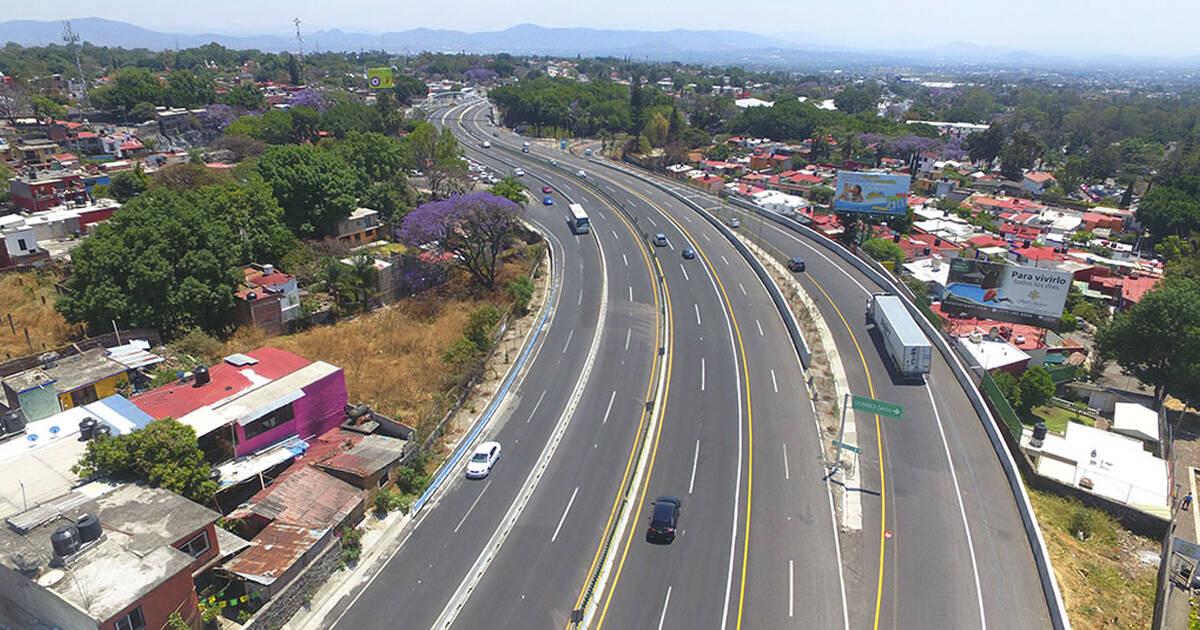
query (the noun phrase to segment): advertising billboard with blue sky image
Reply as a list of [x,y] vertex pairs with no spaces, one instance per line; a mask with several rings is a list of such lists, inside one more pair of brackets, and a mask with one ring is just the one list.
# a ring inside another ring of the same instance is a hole
[[911,180],[909,175],[903,174],[877,173],[849,171],[839,171],[833,201],[833,210],[838,211],[903,216],[907,213],[909,192]]

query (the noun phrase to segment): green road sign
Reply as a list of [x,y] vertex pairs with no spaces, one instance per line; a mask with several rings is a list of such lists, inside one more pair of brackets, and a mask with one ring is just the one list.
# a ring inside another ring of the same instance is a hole
[[854,395],[852,398],[852,409],[859,410],[881,415],[899,418],[903,416],[903,409],[901,405],[884,401],[877,400],[870,398]]
[[842,449],[850,451],[859,454],[863,453],[859,447],[843,443],[838,440],[833,440],[833,444],[836,446],[840,446]]

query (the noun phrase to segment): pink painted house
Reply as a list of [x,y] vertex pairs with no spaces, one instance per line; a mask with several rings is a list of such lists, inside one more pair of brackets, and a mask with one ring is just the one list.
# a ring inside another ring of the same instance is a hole
[[264,347],[251,352],[227,356],[224,361],[206,369],[198,368],[190,379],[157,388],[132,399],[138,407],[156,419],[173,418],[192,427],[196,432],[200,446],[210,461],[217,462],[253,454],[289,438],[310,439],[343,423],[348,398],[343,370],[322,361],[313,362],[293,353],[272,347]]

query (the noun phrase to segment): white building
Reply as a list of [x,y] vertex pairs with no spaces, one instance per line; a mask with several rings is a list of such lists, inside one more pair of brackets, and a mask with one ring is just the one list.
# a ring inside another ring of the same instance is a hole
[[4,243],[9,257],[21,257],[35,254],[39,251],[37,238],[34,228],[26,223],[25,218],[18,215],[11,215],[0,218],[0,235],[3,235]]
[[1137,403],[1117,402],[1114,409],[1113,420],[1111,431],[1139,440],[1152,447],[1156,447],[1160,439],[1158,414],[1153,411]]
[[945,263],[940,255],[935,254],[931,257],[904,263],[904,267],[912,276],[925,284],[929,294],[939,301],[943,299],[950,272],[949,264]]
[[765,107],[772,107],[775,103],[772,101],[768,101],[756,98],[750,97],[751,98],[736,99],[735,104],[738,108]]
[[808,202],[802,197],[785,193],[775,190],[765,190],[754,194],[750,196],[753,203],[767,210],[787,216],[793,216],[808,207]]

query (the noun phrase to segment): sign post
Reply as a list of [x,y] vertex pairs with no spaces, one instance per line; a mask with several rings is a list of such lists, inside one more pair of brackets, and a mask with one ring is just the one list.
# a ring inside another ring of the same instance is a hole
[[853,395],[852,407],[856,410],[864,411],[878,415],[901,418],[903,414],[903,409],[901,405],[884,401],[876,400],[871,398]]
[[844,396],[841,408],[840,425],[837,439],[832,441],[836,448],[834,460],[830,472],[831,477],[838,472],[840,465],[840,456],[843,449],[861,455],[861,448],[843,443],[846,419],[846,415],[850,409],[900,419],[903,415],[903,407],[898,404],[852,394],[847,392]]

